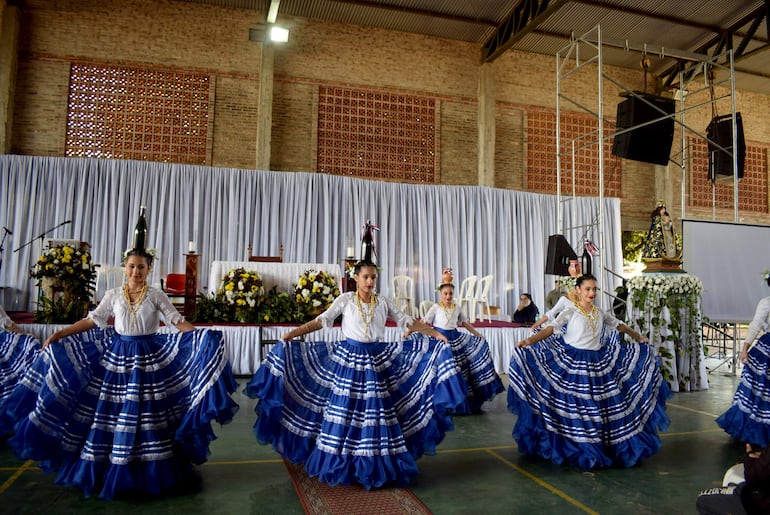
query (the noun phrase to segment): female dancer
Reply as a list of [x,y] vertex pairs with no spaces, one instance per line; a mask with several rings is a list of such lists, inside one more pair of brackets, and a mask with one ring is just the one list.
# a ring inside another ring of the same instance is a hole
[[[496,372],[490,355],[488,343],[469,321],[468,317],[462,309],[453,302],[454,284],[446,283],[439,286],[441,301],[430,308],[423,319],[425,323],[433,325],[435,329],[445,336],[450,344],[457,364],[469,388],[469,395],[462,404],[455,409],[452,413],[466,415],[480,412],[482,403],[491,399],[503,390],[503,386]],[[464,327],[470,334],[458,331],[458,326]]]
[[568,306],[539,332],[518,343],[510,363],[508,400],[509,410],[519,416],[512,432],[521,453],[539,455],[556,463],[566,462],[583,469],[611,466],[632,466],[640,460],[656,453],[662,445],[656,431],[667,428],[669,420],[665,412],[665,400],[670,392],[662,377],[652,347],[647,345],[619,344],[616,329],[641,342],[648,340],[593,305],[597,289],[594,276],[584,275],[578,278],[576,288],[579,301]]
[[[770,326],[770,295],[760,300],[744,341],[740,357],[743,366],[740,382],[733,399],[732,406],[716,420],[717,424],[732,436],[756,447],[765,448],[770,446],[770,398],[770,372],[768,368],[770,361],[770,333],[766,332]],[[765,273],[766,284],[770,287],[770,273]],[[751,345],[760,333],[764,333],[752,348]]]
[[559,313],[560,313],[567,307],[579,301],[578,300],[576,288],[572,288],[567,291],[566,295],[559,297],[554,306],[545,312],[542,317],[535,322],[530,328],[534,332],[540,328],[544,324],[549,321],[553,321]]
[[0,306],[0,403],[9,395],[25,372],[32,364],[39,354],[41,346],[39,340],[32,335],[26,333],[12,321],[5,311]]
[[[192,464],[207,461],[209,442],[215,438],[210,424],[213,419],[226,424],[238,408],[229,396],[237,387],[218,331],[197,330],[180,315],[163,291],[146,285],[153,257],[142,248],[134,248],[128,255],[125,266],[127,281],[123,287],[108,291],[98,306],[84,319],[54,333],[44,344],[44,351],[0,408],[0,430],[15,430],[8,443],[20,458],[38,460],[44,471],[57,473],[56,483],[77,486],[88,496],[95,494],[104,499],[111,499],[118,493],[158,494],[188,487],[190,483]],[[182,332],[157,335],[161,316]],[[110,316],[114,316],[114,329],[105,327]]]
[[[265,359],[246,389],[247,396],[260,399],[256,407],[257,419],[253,431],[261,444],[271,443],[277,452],[293,463],[303,463],[308,475],[330,485],[359,483],[368,489],[392,482],[404,486],[418,471],[415,461],[425,452],[431,454],[453,424],[448,413],[466,398],[466,390],[445,337],[425,323],[405,315],[389,300],[374,293],[377,269],[371,262],[360,261],[353,268],[357,291],[342,294],[316,319],[286,333]],[[298,342],[291,339],[332,325],[341,314],[344,340],[336,342]],[[383,342],[386,317],[394,319],[399,324],[435,338],[417,335],[400,342]]]

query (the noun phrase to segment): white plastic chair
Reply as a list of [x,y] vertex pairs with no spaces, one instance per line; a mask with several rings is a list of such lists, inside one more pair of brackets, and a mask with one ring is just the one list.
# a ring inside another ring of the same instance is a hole
[[472,299],[470,299],[469,317],[472,323],[476,321],[477,318],[482,319],[485,313],[488,321],[491,321],[491,317],[489,314],[488,309],[484,311],[484,307],[488,308],[489,304],[488,300],[489,292],[494,276],[490,274],[485,276],[478,281],[476,285],[475,292]]
[[125,271],[123,267],[111,265],[100,265],[97,269],[95,284],[94,298],[97,303],[101,301],[107,291],[120,286],[123,284],[125,276]]
[[455,302],[460,309],[464,309],[466,314],[470,316],[472,315],[469,310],[471,300],[474,297],[476,281],[478,279],[476,275],[470,275],[461,282],[460,288],[455,297]]
[[409,315],[414,315],[413,294],[413,280],[411,277],[403,275],[395,275],[392,280],[394,301],[397,307],[405,313]]
[[434,302],[427,300],[423,300],[419,305],[419,317],[424,319],[426,315],[429,310],[434,304]]

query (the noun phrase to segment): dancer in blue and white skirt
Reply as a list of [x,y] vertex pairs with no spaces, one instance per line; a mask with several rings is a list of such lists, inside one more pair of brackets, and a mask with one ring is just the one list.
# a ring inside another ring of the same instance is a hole
[[[110,499],[122,492],[154,494],[188,489],[193,479],[192,464],[206,462],[210,441],[216,438],[211,428],[212,419],[224,424],[231,420],[238,406],[229,396],[237,387],[224,349],[221,332],[196,329],[179,314],[163,291],[147,286],[146,279],[153,257],[140,248],[129,252],[126,264],[127,283],[122,287],[108,291],[99,305],[84,319],[53,334],[44,344],[44,351],[0,408],[0,432],[15,431],[8,442],[19,458],[37,460],[44,471],[57,473],[56,483],[78,487],[87,495]],[[161,316],[181,332],[172,334],[157,334]],[[114,329],[105,326],[114,315]]]
[[[445,337],[423,322],[415,320],[398,310],[392,301],[374,294],[377,270],[373,263],[363,261],[356,264],[354,271],[357,291],[342,294],[316,319],[288,332],[265,359],[246,389],[247,396],[260,399],[256,407],[257,419],[253,431],[261,444],[271,443],[277,452],[293,463],[303,463],[308,475],[330,485],[347,485],[358,483],[368,489],[390,483],[405,485],[418,473],[416,461],[423,453],[433,454],[447,431],[453,427],[449,412],[465,400],[466,388]],[[330,327],[341,314],[344,340],[333,342],[299,342],[291,339],[319,329]],[[389,316],[401,326],[422,332],[402,341],[383,342],[386,320]]]
[[[454,286],[450,282],[439,286],[441,301],[431,307],[423,318],[424,322],[431,325],[448,339],[458,367],[469,388],[469,394],[463,403],[454,410],[453,414],[474,414],[480,412],[482,404],[504,390],[502,383],[494,367],[487,342],[475,328],[462,308],[453,302]],[[458,327],[464,327],[469,333],[459,331]]]
[[[0,404],[8,396],[24,373],[32,364],[39,354],[41,349],[40,341],[32,335],[26,333],[12,321],[5,311],[0,306]],[[0,430],[0,436],[4,435]]]
[[[770,295],[760,300],[748,329],[740,356],[743,365],[740,382],[736,391],[731,407],[717,419],[716,423],[732,436],[755,447],[765,448],[770,446],[770,333],[766,332],[770,327]],[[765,272],[765,279],[770,287],[770,273]],[[764,334],[754,343],[755,339],[764,332]]]
[[518,416],[512,434],[523,454],[538,455],[555,463],[567,463],[582,469],[613,466],[629,467],[656,453],[662,444],[657,432],[667,428],[669,420],[665,412],[665,400],[671,393],[663,379],[652,346],[619,343],[616,329],[641,342],[647,342],[645,338],[593,305],[597,290],[595,278],[589,274],[578,278],[576,290],[579,300],[566,308],[539,332],[518,343],[510,361],[508,400],[509,409]]

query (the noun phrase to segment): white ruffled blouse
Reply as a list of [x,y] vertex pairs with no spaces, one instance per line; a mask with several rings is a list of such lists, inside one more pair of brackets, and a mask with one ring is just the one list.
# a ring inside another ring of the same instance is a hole
[[[470,321],[468,317],[459,305],[455,304],[453,311],[445,310],[440,304],[436,303],[430,308],[423,319],[426,323],[445,330],[453,330],[465,323]],[[449,312],[450,316],[446,317]]]
[[[404,328],[413,323],[414,319],[404,313],[396,307],[392,300],[381,296],[376,296],[376,303],[373,309],[375,313],[371,313],[371,304],[360,302],[360,313],[355,292],[346,292],[337,297],[329,308],[316,318],[321,321],[324,328],[328,328],[332,326],[337,318],[342,314],[342,322],[341,327],[343,335],[347,338],[362,342],[378,342],[384,340],[386,318],[390,318],[396,322],[399,327]],[[368,327],[364,322],[362,314],[368,322]]]
[[86,316],[93,321],[101,328],[107,327],[109,317],[114,316],[114,328],[119,334],[127,336],[135,336],[153,334],[159,330],[161,314],[167,324],[177,324],[185,319],[173,305],[168,297],[162,290],[149,286],[146,295],[136,311],[132,312],[128,302],[123,293],[122,287],[107,290],[104,297],[97,307]]

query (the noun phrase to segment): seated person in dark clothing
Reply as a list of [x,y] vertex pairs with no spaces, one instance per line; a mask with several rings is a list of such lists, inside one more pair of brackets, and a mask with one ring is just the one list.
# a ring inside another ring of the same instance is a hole
[[530,293],[522,293],[520,297],[520,302],[513,316],[513,321],[518,323],[527,324],[532,324],[538,319],[539,310],[532,300]]
[[754,450],[750,444],[746,444],[746,455],[744,463],[744,477],[745,481],[740,484],[706,490],[700,493],[696,502],[696,507],[699,514],[704,515],[725,515],[729,514],[738,515],[746,514],[750,515],[770,513],[770,451]]

